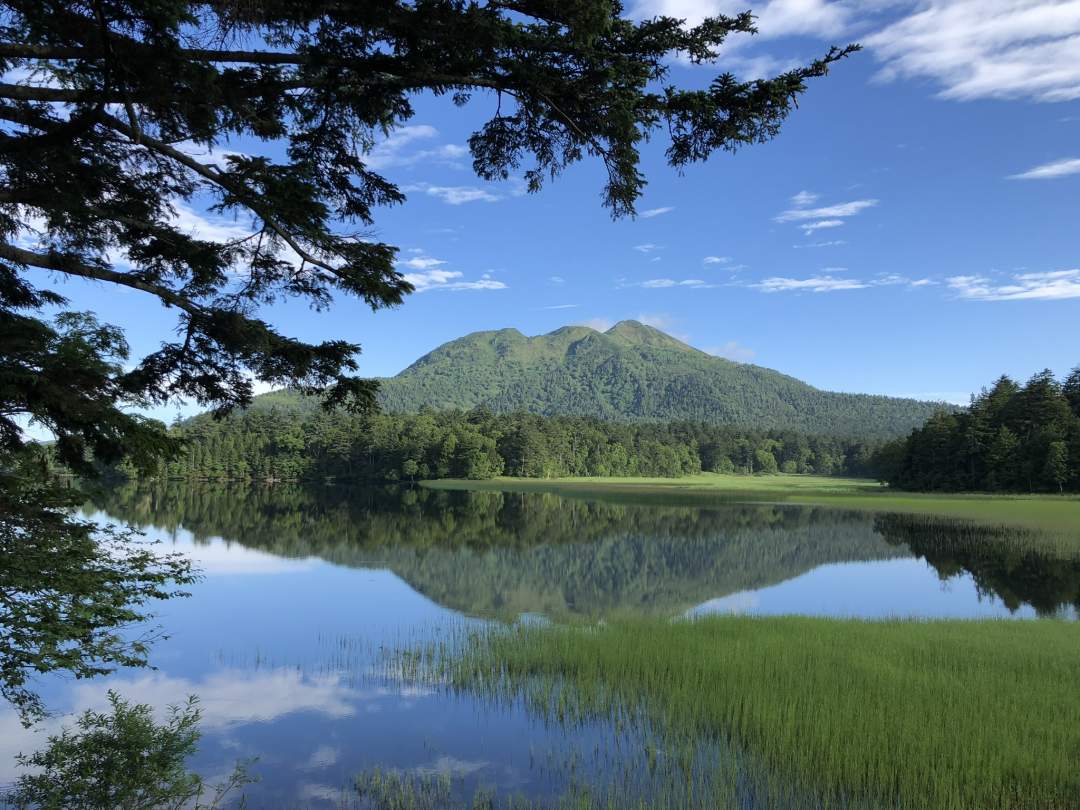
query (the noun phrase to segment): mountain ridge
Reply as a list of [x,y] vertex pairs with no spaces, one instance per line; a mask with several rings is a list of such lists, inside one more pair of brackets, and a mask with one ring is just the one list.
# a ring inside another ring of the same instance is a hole
[[[710,355],[640,321],[623,320],[603,332],[581,325],[566,325],[543,335],[527,336],[516,328],[476,331],[447,342],[424,354],[400,373],[380,380],[379,402],[387,412],[416,412],[423,408],[469,410],[480,406],[496,412],[526,411],[542,415],[590,416],[611,421],[683,420],[761,429],[791,429],[809,433],[872,438],[890,438],[907,434],[945,404],[892,397],[826,391],[775,370]],[[288,394],[276,392],[256,398],[255,407],[304,406]]]
[[380,404],[390,412],[414,412],[423,407],[465,409],[485,407],[497,412],[523,410],[543,415],[570,414],[616,420],[690,420],[765,428],[790,428],[819,433],[888,437],[902,435],[921,424],[942,404],[873,395],[828,392],[771,369],[712,356],[640,321],[623,320],[603,332],[584,326],[564,326],[549,333],[530,337],[513,328],[473,332],[440,345],[395,376],[381,381]]

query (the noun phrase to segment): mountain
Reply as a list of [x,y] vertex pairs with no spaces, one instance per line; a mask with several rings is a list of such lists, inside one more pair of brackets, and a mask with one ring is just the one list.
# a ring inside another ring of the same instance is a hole
[[424,407],[466,409],[484,406],[496,412],[522,410],[545,415],[558,414],[584,415],[613,420],[690,420],[762,428],[790,428],[812,433],[882,437],[902,436],[925,421],[941,404],[880,396],[827,392],[773,370],[714,357],[638,321],[622,321],[604,333],[582,326],[567,326],[545,335],[528,337],[515,329],[475,332],[436,348],[396,376],[382,381],[380,400],[386,411],[411,413]]

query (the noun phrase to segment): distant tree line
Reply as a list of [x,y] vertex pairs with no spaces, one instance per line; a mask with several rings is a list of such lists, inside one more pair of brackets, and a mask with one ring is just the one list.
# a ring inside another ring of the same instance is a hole
[[782,472],[833,475],[871,475],[875,445],[861,440],[808,435],[788,430],[750,430],[688,422],[652,423],[619,423],[572,416],[544,417],[526,413],[496,414],[484,410],[365,415],[269,409],[252,409],[220,420],[204,415],[175,426],[172,431],[185,442],[183,451],[160,468],[167,477],[208,480],[360,480],[405,481],[440,478],[484,479],[502,475],[539,478],[569,476],[679,476],[704,471],[753,474]]
[[1045,492],[1080,492],[1080,366],[1060,383],[1049,369],[1035,375],[1023,387],[1005,375],[975,397],[967,411],[937,413],[906,438],[886,443],[876,452],[872,465],[882,480],[902,489],[921,490]]

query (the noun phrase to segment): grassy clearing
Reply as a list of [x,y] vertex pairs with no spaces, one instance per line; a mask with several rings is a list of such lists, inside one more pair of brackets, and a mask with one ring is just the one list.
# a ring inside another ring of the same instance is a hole
[[571,724],[585,719],[608,719],[623,724],[643,716],[675,751],[692,739],[727,741],[745,750],[775,773],[785,775],[816,804],[933,808],[1080,808],[1080,624],[1060,622],[866,622],[811,619],[723,617],[676,623],[643,620],[594,628],[520,626],[509,631],[493,630],[472,636],[468,644],[432,654],[436,673],[458,688],[506,699],[522,696],[549,719]]
[[522,492],[553,492],[567,496],[703,505],[715,500],[800,503],[862,510],[911,514],[931,514],[991,524],[1015,526],[1068,533],[1080,540],[1080,496],[911,493],[890,490],[871,480],[798,475],[748,476],[701,473],[683,478],[592,478],[536,479],[500,478],[489,481],[444,480],[425,482],[424,486],[446,489],[492,490]]

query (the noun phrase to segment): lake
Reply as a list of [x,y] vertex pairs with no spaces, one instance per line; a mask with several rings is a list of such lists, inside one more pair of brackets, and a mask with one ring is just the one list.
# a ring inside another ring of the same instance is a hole
[[[566,728],[535,716],[519,701],[493,701],[402,678],[388,662],[387,653],[492,621],[591,621],[630,616],[678,617],[717,613],[794,614],[848,617],[1076,619],[1080,596],[1080,559],[1056,555],[1031,531],[975,526],[954,521],[798,506],[716,502],[707,506],[640,505],[535,494],[389,489],[161,485],[118,488],[85,507],[97,519],[133,523],[168,549],[190,553],[205,574],[188,597],[159,605],[158,620],[169,637],[153,647],[154,671],[130,670],[92,681],[48,679],[39,684],[49,706],[64,713],[103,706],[110,687],[130,700],[163,707],[196,693],[202,702],[204,738],[194,767],[206,775],[225,774],[238,759],[258,758],[253,770],[261,781],[245,790],[255,807],[336,807],[348,804],[355,775],[377,767],[415,774],[450,775],[461,792],[483,786],[533,797],[554,796],[580,781],[636,778],[643,754],[627,729],[598,722]],[[15,778],[14,756],[44,743],[44,731],[26,732],[6,706],[0,713],[0,785]],[[749,781],[739,804],[760,807]]]

